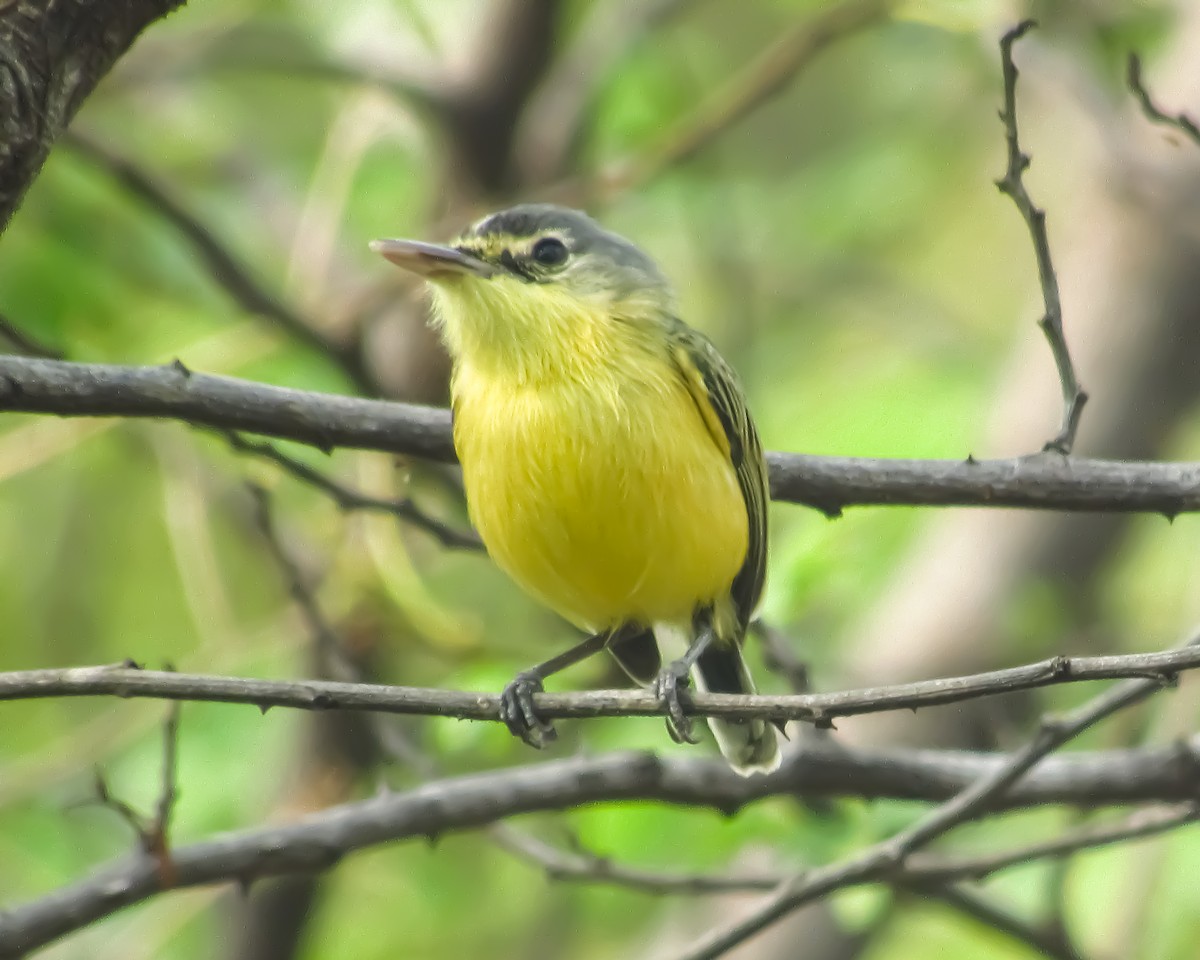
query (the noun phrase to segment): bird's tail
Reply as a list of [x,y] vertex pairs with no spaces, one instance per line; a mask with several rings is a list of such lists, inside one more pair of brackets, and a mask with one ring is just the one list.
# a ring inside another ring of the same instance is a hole
[[[764,720],[735,720],[709,717],[708,722],[722,754],[736,772],[744,776],[754,773],[769,773],[780,767],[781,755],[775,728]],[[756,689],[738,644],[734,642],[723,642],[718,638],[701,655],[692,673],[693,682],[699,691],[753,695]]]

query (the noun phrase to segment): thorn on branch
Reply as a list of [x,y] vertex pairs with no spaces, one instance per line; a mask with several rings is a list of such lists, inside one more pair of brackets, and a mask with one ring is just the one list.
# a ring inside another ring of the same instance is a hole
[[1061,386],[1063,407],[1062,420],[1058,434],[1044,445],[1043,452],[1055,451],[1065,456],[1070,454],[1074,445],[1081,415],[1088,396],[1079,383],[1065,337],[1059,288],[1051,256],[1045,222],[1045,212],[1034,204],[1024,184],[1023,175],[1030,165],[1031,159],[1020,148],[1016,104],[1016,86],[1019,73],[1011,56],[1015,43],[1037,24],[1032,20],[1025,20],[1007,32],[1000,41],[1004,105],[999,115],[1004,128],[1007,151],[1007,168],[1003,177],[996,181],[997,188],[1011,199],[1027,224],[1034,250],[1045,311],[1039,323],[1049,344],[1056,366]]
[[1171,127],[1181,132],[1196,144],[1200,146],[1200,126],[1183,112],[1173,115],[1169,115],[1157,106],[1143,83],[1141,59],[1136,53],[1131,53],[1128,60],[1127,77],[1128,86],[1139,104],[1144,115],[1152,122]]

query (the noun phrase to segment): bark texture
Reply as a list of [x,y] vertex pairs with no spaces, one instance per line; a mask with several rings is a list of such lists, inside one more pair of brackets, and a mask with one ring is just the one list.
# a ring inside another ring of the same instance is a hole
[[0,231],[6,228],[27,190],[39,172],[51,148],[89,94],[146,26],[184,3],[180,0],[0,0]]

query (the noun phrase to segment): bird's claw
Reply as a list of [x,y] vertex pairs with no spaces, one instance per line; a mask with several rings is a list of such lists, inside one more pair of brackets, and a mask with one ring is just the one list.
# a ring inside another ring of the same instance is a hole
[[541,676],[530,673],[520,673],[502,691],[499,706],[500,717],[513,735],[518,737],[530,746],[540,749],[557,738],[557,733],[553,725],[540,718],[536,712],[533,702],[533,694],[544,691]]
[[681,694],[685,696],[690,683],[689,677],[690,666],[686,661],[678,660],[665,666],[656,677],[654,684],[654,693],[667,711],[666,724],[670,737],[677,743],[697,744],[701,739],[694,734],[692,720],[684,712]]

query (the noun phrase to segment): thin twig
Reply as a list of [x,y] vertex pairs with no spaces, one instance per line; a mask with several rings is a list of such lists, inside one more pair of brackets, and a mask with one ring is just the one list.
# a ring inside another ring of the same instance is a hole
[[679,955],[678,960],[715,960],[795,910],[844,887],[885,880],[901,872],[909,856],[984,811],[997,797],[1002,796],[1048,754],[1112,714],[1145,699],[1163,687],[1155,680],[1128,680],[1062,717],[1044,716],[1034,737],[1001,765],[988,772],[898,834],[840,862],[790,877],[753,912],[724,928],[710,934]]
[[[204,67],[208,69],[282,74],[289,79],[302,78],[375,87],[422,111],[434,111],[442,109],[448,83],[438,68],[429,63],[423,70],[409,63],[402,64],[390,63],[384,68],[366,62],[358,63],[326,55],[267,34],[259,37],[247,33],[248,25],[240,27],[241,37],[237,44],[217,45]],[[265,57],[264,50],[271,50],[275,55]]]
[[272,557],[283,576],[289,595],[299,608],[320,652],[331,660],[336,660],[340,646],[335,632],[325,617],[299,566],[284,548],[276,528],[268,492],[256,484],[248,483],[247,488],[253,498],[255,521],[267,545]]
[[[304,443],[325,451],[337,447],[377,450],[445,462],[454,460],[449,410],[290,389],[190,371],[180,363],[149,367],[85,364],[0,355],[0,410],[82,417],[110,416],[169,419],[225,430],[241,430]],[[996,461],[910,460],[826,457],[775,452],[768,454],[773,498],[810,505],[833,517],[853,505],[979,506],[1102,512],[1157,512],[1169,517],[1200,510],[1200,463],[1138,463],[1031,456]]]
[[998,852],[974,855],[917,854],[905,863],[905,875],[926,882],[946,883],[967,880],[979,881],[1008,868],[1042,860],[1061,862],[1081,851],[1142,839],[1195,823],[1200,819],[1200,803],[1190,801],[1182,804],[1138,810],[1132,814],[1103,823],[1069,830],[1049,840],[1040,841]]
[[[1065,865],[1076,853],[1143,839],[1196,823],[1200,818],[1200,804],[1185,804],[1143,810],[1102,825],[1068,831],[1058,837],[993,853],[974,855],[915,855],[905,862],[893,883],[916,884],[935,887],[966,880],[977,881],[1013,867],[1043,860]],[[530,835],[506,828],[496,839],[507,850],[541,867],[552,879],[619,886],[652,894],[679,894],[690,895],[772,891],[787,878],[780,872],[736,875],[674,872],[629,867],[585,850],[563,851]]]
[[1153,122],[1172,127],[1178,130],[1198,145],[1200,145],[1200,126],[1185,113],[1170,115],[1159,108],[1143,84],[1141,58],[1135,53],[1131,53],[1128,60],[1127,79],[1129,87],[1139,104],[1144,115]]
[[664,135],[640,156],[599,177],[599,189],[608,198],[642,187],[665,171],[688,161],[714,142],[729,129],[786,89],[795,78],[831,45],[880,21],[892,6],[892,0],[843,0],[802,21],[786,32],[756,60],[737,75],[720,91]]
[[[347,653],[346,647],[303,574],[299,565],[286,548],[277,526],[268,492],[253,484],[248,484],[255,506],[255,521],[286,584],[289,594],[300,610],[312,640],[321,671],[334,679],[330,682],[368,686],[359,663]],[[429,769],[426,759],[395,726],[383,724],[390,717],[377,713],[367,715],[368,728],[380,755],[388,756],[423,772]]]
[[781,879],[778,873],[754,875],[731,875],[658,871],[626,866],[589,852],[562,850],[527,833],[515,831],[503,824],[506,829],[497,829],[493,836],[500,847],[543,870],[550,879],[577,883],[611,885],[651,894],[708,895],[762,891],[769,891],[777,887]]
[[366,393],[377,393],[377,387],[364,363],[357,343],[333,340],[315,324],[286,305],[257,281],[231,250],[199,216],[179,202],[134,162],[116,153],[74,130],[63,137],[63,143],[107,172],[132,196],[137,198],[181,235],[197,254],[212,280],[230,295],[238,305],[249,313],[268,319],[291,337],[331,360],[357,388]]
[[390,499],[373,497],[346,486],[268,443],[251,441],[232,431],[222,431],[231,446],[237,451],[254,455],[273,462],[295,478],[329,495],[342,511],[371,511],[389,513],[431,535],[444,547],[462,549],[483,550],[482,542],[473,533],[463,532],[423,512],[410,498]]
[[153,816],[144,815],[112,793],[101,770],[97,769],[94,775],[94,786],[97,803],[111,810],[130,827],[137,839],[140,850],[154,860],[159,877],[164,887],[173,886],[175,873],[170,850],[169,830],[178,796],[178,779],[177,760],[179,723],[181,704],[176,702],[170,705],[163,727],[162,769],[159,794]]
[[797,655],[783,633],[760,618],[750,624],[750,633],[760,641],[764,662],[767,668],[783,678],[791,691],[796,694],[807,694],[811,689],[808,664]]
[[687,7],[694,5],[693,0],[620,0],[592,6],[567,46],[556,58],[528,101],[518,126],[513,153],[523,183],[534,184],[562,176],[568,167],[572,154],[583,139],[586,126],[595,119],[594,101],[601,85],[613,75],[614,69],[637,44]]
[[[0,673],[0,701],[62,697],[105,696],[233,703],[312,710],[345,709],[499,722],[499,696],[491,693],[315,680],[279,681],[99,666]],[[965,676],[830,693],[795,695],[745,695],[693,692],[685,709],[692,716],[810,722],[825,726],[834,718],[900,710],[911,710],[1066,683],[1140,677],[1159,687],[1172,684],[1180,672],[1200,669],[1200,646],[1156,653],[1049,659],[1024,666]],[[548,719],[583,719],[624,716],[663,716],[664,706],[651,690],[631,689],[533,694],[538,714]]]
[[[1046,918],[1043,924],[1046,933],[1065,943],[1074,944],[1074,938],[1071,933],[1068,916],[1067,886],[1072,864],[1068,857],[1060,857],[1052,860],[1045,875],[1043,900],[1046,905]],[[1072,829],[1083,822],[1083,812],[1073,810],[1069,815]],[[1077,831],[1069,828],[1064,835],[1069,835]]]
[[[1124,681],[1112,689],[1064,716],[1044,716],[1036,734],[1000,768],[983,777],[910,827],[879,846],[888,861],[902,862],[913,853],[985,809],[992,798],[1003,793],[1029,770],[1053,751],[1114,713],[1140,702],[1164,688],[1159,679],[1133,679]],[[1183,649],[1200,650],[1193,642]]]
[[166,856],[168,844],[168,831],[178,798],[178,741],[181,704],[177,702],[170,705],[163,731],[163,750],[160,794],[156,806],[154,821],[155,833],[161,840],[161,853]]
[[1089,397],[1079,384],[1063,330],[1061,299],[1056,275],[1051,258],[1045,220],[1045,211],[1035,206],[1024,185],[1023,174],[1030,164],[1030,157],[1020,149],[1016,108],[1016,87],[1018,71],[1012,58],[1012,47],[1036,22],[1025,20],[1006,33],[1000,42],[1004,104],[999,116],[1004,126],[1007,151],[1007,167],[1004,177],[995,182],[999,190],[1011,198],[1027,224],[1033,245],[1044,303],[1045,313],[1039,322],[1052,351],[1062,390],[1063,408],[1062,423],[1058,434],[1043,447],[1069,456],[1073,447],[1082,411]]
[[6,340],[22,353],[29,356],[50,360],[62,360],[64,356],[61,351],[46,344],[16,326],[7,316],[0,314],[0,337]]
[[896,885],[901,889],[938,902],[1054,960],[1085,960],[1074,945],[1057,931],[1042,929],[1022,919],[1011,912],[995,905],[980,893],[960,886],[939,886],[903,882]]

